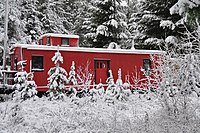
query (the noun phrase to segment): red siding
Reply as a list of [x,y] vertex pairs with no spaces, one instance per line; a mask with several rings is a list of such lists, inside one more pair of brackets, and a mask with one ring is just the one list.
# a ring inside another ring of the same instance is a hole
[[57,46],[57,45],[61,46],[61,38],[59,37],[50,37],[50,41],[52,46]]
[[[138,73],[140,78],[144,77],[143,76],[141,71],[140,70],[143,66],[143,59],[145,58],[149,58],[149,54],[129,54],[109,53],[95,53],[87,52],[67,51],[60,51],[64,59],[64,64],[60,65],[69,73],[72,61],[75,61],[76,68],[79,66],[87,65],[86,64],[88,60],[90,62],[89,69],[93,70],[94,72],[94,59],[110,60],[110,68],[112,71],[114,79],[116,82],[118,75],[117,77],[118,69],[121,68],[122,72],[122,80],[125,81],[126,74],[130,76],[130,82],[133,83],[131,79],[134,73]],[[24,56],[24,60],[27,60],[27,64],[25,68],[26,72],[30,72],[30,62],[32,58],[32,56],[36,55],[39,56],[44,56],[44,71],[40,72],[34,72],[34,79],[36,82],[37,86],[45,86],[49,83],[47,81],[48,75],[48,71],[51,67],[55,66],[51,59],[54,56],[55,50],[36,50],[24,49],[23,51]],[[47,89],[41,90],[43,89],[38,88],[40,92],[41,91],[46,91]],[[105,80],[101,82],[105,83]]]
[[77,47],[78,45],[78,38],[70,38],[69,41],[69,46],[72,47]]

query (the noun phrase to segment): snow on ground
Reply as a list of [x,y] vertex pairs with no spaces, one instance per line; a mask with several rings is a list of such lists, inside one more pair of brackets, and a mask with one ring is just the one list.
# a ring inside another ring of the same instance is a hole
[[7,133],[16,132],[25,133],[23,132],[40,133],[46,132],[51,133],[51,132],[62,133],[64,132],[69,133],[94,132],[118,132],[122,133],[143,132],[145,131],[145,122],[148,116],[153,116],[160,108],[158,100],[154,99],[148,100],[142,95],[137,94],[133,94],[129,99],[129,101],[123,102],[116,101],[115,105],[106,103],[102,98],[98,98],[96,102],[91,102],[91,97],[86,97],[79,99],[74,99],[74,101],[66,97],[63,101],[50,101],[45,97],[34,100],[28,100],[18,103],[20,102],[9,101],[0,103],[0,133]]

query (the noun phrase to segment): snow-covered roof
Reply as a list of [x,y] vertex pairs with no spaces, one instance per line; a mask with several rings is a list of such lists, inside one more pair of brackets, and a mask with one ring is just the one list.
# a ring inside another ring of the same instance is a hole
[[39,39],[40,39],[45,36],[57,37],[68,38],[79,38],[79,36],[77,35],[61,34],[55,33],[48,33],[41,35]]
[[[98,48],[92,48],[76,47],[59,47],[59,51],[69,51],[84,52],[101,53],[117,53],[134,54],[161,54],[166,52],[159,50],[139,50],[135,49],[137,50],[127,49],[114,49]],[[35,50],[53,50],[57,51],[58,49],[58,47],[56,46],[52,46],[38,45],[22,44],[16,44],[12,46],[15,47],[19,47]]]

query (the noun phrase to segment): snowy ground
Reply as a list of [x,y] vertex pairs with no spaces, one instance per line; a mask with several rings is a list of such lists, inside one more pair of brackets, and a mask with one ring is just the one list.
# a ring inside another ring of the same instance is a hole
[[103,98],[99,98],[95,101],[91,100],[91,97],[86,97],[72,101],[72,99],[65,97],[64,101],[58,100],[54,101],[50,101],[45,97],[34,100],[28,100],[21,102],[8,101],[0,103],[0,133],[59,133],[146,133],[144,132],[153,133],[181,133],[184,131],[187,133],[199,133],[200,122],[199,118],[200,114],[200,102],[199,98],[194,99],[193,97],[191,100],[191,105],[196,108],[193,112],[188,115],[190,117],[186,126],[181,119],[177,119],[173,117],[165,116],[159,100],[152,95],[151,100],[147,100],[144,94],[134,94],[128,98],[129,100],[125,102],[115,101],[115,105],[106,103]]
[[29,132],[34,133],[51,133],[56,132],[65,133],[96,132],[104,133],[107,132],[127,133],[138,132],[145,132],[145,127],[147,126],[144,121],[148,121],[149,117],[158,111],[159,107],[159,102],[155,99],[150,100],[146,100],[142,95],[136,94],[129,97],[129,101],[125,102],[121,102],[117,101],[115,105],[110,104],[106,103],[100,98],[95,102],[91,102],[90,98],[88,97],[77,99],[76,102],[71,102],[71,99],[67,98],[63,101],[50,101],[46,98],[41,98],[34,101],[32,100],[28,100],[18,103],[20,102],[9,101],[0,103],[0,133],[12,133],[10,132],[19,133]]

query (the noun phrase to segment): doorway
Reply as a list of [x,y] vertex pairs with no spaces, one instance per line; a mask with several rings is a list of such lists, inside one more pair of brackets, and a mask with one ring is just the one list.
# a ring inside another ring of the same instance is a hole
[[94,60],[95,72],[95,76],[94,74],[95,78],[95,82],[96,84],[101,83],[105,84],[106,82],[107,77],[108,79],[108,71],[110,68],[110,60],[102,60],[98,59],[100,60]]

